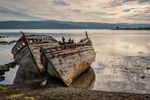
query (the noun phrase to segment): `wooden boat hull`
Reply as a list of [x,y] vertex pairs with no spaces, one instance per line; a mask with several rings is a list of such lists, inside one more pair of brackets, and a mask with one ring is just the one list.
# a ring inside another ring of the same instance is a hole
[[[34,79],[40,78],[42,73],[46,70],[45,69],[43,65],[41,64],[40,57],[40,48],[46,46],[50,44],[52,46],[57,44],[57,42],[55,43],[51,43],[51,41],[49,40],[43,43],[42,42],[34,43],[32,43],[40,37],[40,38],[43,36],[38,35],[40,36],[36,35],[38,36],[33,38],[33,35],[32,37],[22,36],[15,45],[12,50],[12,54],[14,55],[14,59],[17,64],[18,66],[19,64],[19,68],[17,72],[16,77],[14,81],[14,83],[21,84],[27,83],[28,81],[32,81]],[[31,39],[32,38],[34,39]]]
[[15,60],[20,67],[19,68],[16,75],[14,82],[14,84],[24,84],[28,83],[28,81],[38,78],[39,78],[40,75],[38,70],[37,67],[36,62],[35,64],[33,56],[32,54],[27,46],[25,48],[20,51],[20,53],[15,56]]
[[37,35],[26,36],[24,33],[23,35],[18,41],[12,50],[13,56],[14,54],[15,62],[19,65],[20,65],[16,78],[18,78],[16,82],[14,83],[19,83],[18,79],[20,79],[20,83],[24,83],[21,81],[26,80],[25,82],[27,82],[27,80],[31,80],[37,78],[42,75],[44,74],[42,73],[48,72],[51,77],[59,78],[61,80],[68,86],[70,86],[73,81],[82,73],[89,68],[91,64],[95,61],[96,54],[92,45],[91,41],[86,34],[87,38],[83,39],[79,42],[78,43],[70,42],[59,43],[58,41],[48,36]]
[[47,70],[50,75],[50,76],[55,77],[60,79],[68,86],[70,86],[73,81],[82,73],[90,67],[91,63],[93,63],[95,61],[95,57],[96,55],[94,50],[92,46],[86,46],[88,47],[79,48],[69,49],[64,50],[66,51],[61,51],[63,52],[59,55],[58,53],[54,54],[52,58],[48,57],[48,54],[44,53],[44,51],[42,52],[46,55],[44,56],[45,55],[41,56],[44,57],[42,61],[43,63],[47,62]]

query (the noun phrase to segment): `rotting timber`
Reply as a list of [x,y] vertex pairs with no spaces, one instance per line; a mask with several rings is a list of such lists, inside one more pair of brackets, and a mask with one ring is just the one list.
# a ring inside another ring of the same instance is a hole
[[12,50],[12,55],[13,53],[15,61],[20,67],[18,72],[20,72],[16,78],[23,77],[29,80],[31,80],[43,75],[43,73],[48,72],[49,76],[52,77],[57,78],[61,80],[68,86],[70,86],[73,81],[82,73],[90,67],[91,63],[93,63],[95,60],[96,53],[95,52],[92,43],[86,32],[86,38],[82,39],[78,42],[75,43],[74,41],[70,39],[69,42],[65,42],[64,38],[61,39],[64,41],[58,41],[50,36],[46,35],[27,35],[22,32],[20,32],[24,35],[19,39],[15,45]]

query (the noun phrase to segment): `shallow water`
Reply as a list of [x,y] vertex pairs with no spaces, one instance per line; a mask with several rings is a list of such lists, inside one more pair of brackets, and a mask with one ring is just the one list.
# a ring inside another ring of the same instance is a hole
[[[140,93],[150,93],[150,31],[135,31],[127,30],[129,31],[123,30],[120,31],[116,30],[87,30],[91,39],[93,42],[94,48],[96,52],[96,61],[91,65],[93,68],[96,74],[96,79],[94,87],[94,90],[109,91],[129,92]],[[74,39],[76,41],[84,37],[84,31],[86,30],[34,30],[30,29],[32,30],[21,30],[23,31],[29,33],[43,33],[48,34],[54,37],[59,40],[60,40],[62,35],[63,36],[67,39],[66,40],[70,37]],[[0,45],[0,64],[4,64],[14,60],[10,52],[11,49],[13,45]],[[1,35],[8,35],[8,38],[6,38],[9,42],[9,39],[18,39],[21,35],[15,32],[19,32],[20,30],[0,30],[0,33],[4,33]],[[1,84],[12,84],[15,76],[15,71],[17,71],[17,68],[15,68],[6,73],[6,80],[0,83]],[[9,34],[7,34],[8,32],[9,31]]]

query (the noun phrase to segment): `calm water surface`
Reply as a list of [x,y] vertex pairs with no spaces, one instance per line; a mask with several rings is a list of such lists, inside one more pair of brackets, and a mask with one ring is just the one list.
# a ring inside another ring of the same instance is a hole
[[[92,68],[93,68],[96,74],[96,79],[94,87],[94,90],[109,91],[131,92],[138,93],[150,93],[150,31],[129,31],[123,30],[119,31],[117,30],[87,30],[91,39],[93,42],[94,48],[96,52],[96,61],[92,64]],[[31,30],[21,30],[23,31],[29,33],[42,33],[50,35],[54,37],[59,40],[61,40],[61,36],[63,36],[67,39],[72,38],[76,41],[84,37],[84,31],[86,30],[35,30],[29,29]],[[14,60],[10,52],[13,45],[0,45],[0,64],[4,64]],[[0,35],[6,35],[9,37],[7,38],[0,39],[1,40],[6,40],[8,41],[18,39],[21,35],[18,33],[20,30],[0,30]],[[6,80],[0,83],[1,84],[12,84],[18,67],[16,67],[5,74],[6,78]]]

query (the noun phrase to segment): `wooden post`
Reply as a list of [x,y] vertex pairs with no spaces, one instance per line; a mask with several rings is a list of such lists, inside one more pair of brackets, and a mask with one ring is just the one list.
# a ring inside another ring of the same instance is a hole
[[86,30],[85,32],[86,38],[88,39],[89,38]]

